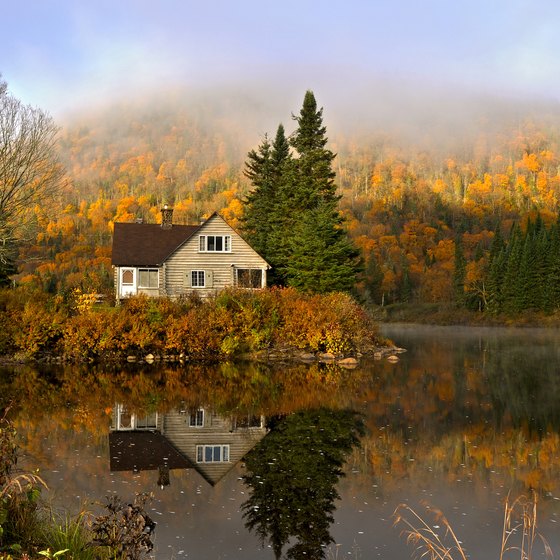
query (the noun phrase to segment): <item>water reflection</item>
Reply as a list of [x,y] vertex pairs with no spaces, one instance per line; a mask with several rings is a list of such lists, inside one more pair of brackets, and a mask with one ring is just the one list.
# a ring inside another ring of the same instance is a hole
[[144,416],[131,413],[126,405],[118,404],[114,406],[109,441],[110,465],[111,471],[130,471],[137,472],[149,470],[158,470],[157,485],[162,486],[170,485],[169,470],[194,468],[212,487],[221,480],[266,434],[264,417],[252,415],[232,415],[226,416],[216,413],[211,407],[197,408],[190,411],[183,406],[164,413],[152,413]]
[[250,497],[242,506],[243,515],[248,528],[258,534],[263,544],[270,543],[276,558],[280,559],[284,547],[290,542],[286,558],[324,558],[327,546],[334,541],[329,529],[334,520],[335,500],[339,498],[336,486],[348,453],[359,444],[359,437],[364,435],[363,419],[352,411],[342,410],[336,411],[322,409],[310,411],[302,411],[272,422],[271,431],[246,457],[247,474],[243,477],[250,490]]
[[[390,515],[399,501],[426,498],[455,518],[459,528],[469,520],[463,514],[473,512],[472,518],[485,520],[467,527],[475,535],[482,524],[493,535],[499,535],[501,501],[510,489],[517,493],[534,487],[541,494],[540,508],[549,525],[560,521],[560,346],[555,331],[388,327],[384,333],[409,350],[398,363],[366,362],[352,371],[316,365],[274,368],[263,365],[145,369],[72,366],[42,370],[29,366],[0,370],[0,402],[14,401],[12,411],[29,467],[40,467],[51,488],[59,493],[102,498],[108,491],[154,490],[159,513],[158,539],[170,546],[185,538],[184,549],[198,557],[237,557],[227,551],[242,549],[244,558],[263,558],[259,546],[261,539],[271,555],[286,554],[299,543],[314,550],[334,538],[351,554],[354,541],[362,548],[361,558],[401,558],[409,555],[396,534],[390,533]],[[346,455],[345,480],[321,471],[322,453],[328,448],[314,427],[328,418],[312,419],[319,409],[334,418],[348,410],[360,411],[366,429],[360,447],[342,448]],[[265,429],[254,424],[266,417],[270,431],[251,451],[241,450],[234,458],[232,445],[224,439],[188,439],[219,419],[222,436]],[[288,509],[287,497],[321,507],[323,517],[315,519],[308,509],[305,527]],[[314,488],[314,474],[319,471],[342,500],[330,502],[328,489]],[[295,491],[274,492],[297,476],[308,482],[309,494],[303,484]],[[216,467],[227,452],[231,469],[213,474],[203,469]],[[186,434],[171,436],[164,419],[186,430]],[[482,556],[490,540],[479,539]],[[155,439],[159,433],[176,452]],[[257,508],[243,505],[262,498]],[[274,450],[289,450],[270,460]],[[252,533],[243,530],[244,523],[250,524]],[[282,498],[283,511],[274,505]]]

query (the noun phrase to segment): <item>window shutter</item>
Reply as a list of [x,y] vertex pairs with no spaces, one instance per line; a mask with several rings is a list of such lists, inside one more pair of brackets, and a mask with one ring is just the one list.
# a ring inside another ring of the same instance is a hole
[[205,274],[205,287],[208,288],[212,288],[213,286],[213,271],[206,271]]
[[189,288],[193,287],[192,286],[192,272],[193,271],[189,270],[185,273],[184,277],[184,281],[183,283],[184,287]]

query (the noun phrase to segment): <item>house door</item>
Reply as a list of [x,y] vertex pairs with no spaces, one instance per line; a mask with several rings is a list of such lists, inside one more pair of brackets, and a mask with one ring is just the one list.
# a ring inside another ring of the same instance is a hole
[[124,297],[136,294],[137,290],[136,268],[120,268],[120,297]]

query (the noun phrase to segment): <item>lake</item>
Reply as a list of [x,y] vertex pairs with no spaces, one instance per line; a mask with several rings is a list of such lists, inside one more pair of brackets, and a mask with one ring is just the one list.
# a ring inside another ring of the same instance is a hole
[[[352,370],[326,365],[268,367],[260,364],[178,367],[171,364],[133,365],[126,368],[91,366],[48,368],[21,367],[4,369],[0,374],[0,396],[14,400],[12,414],[23,443],[20,467],[39,470],[51,490],[46,495],[55,507],[71,510],[95,509],[112,493],[131,500],[136,492],[153,492],[148,510],[156,524],[154,557],[166,558],[275,558],[274,548],[297,557],[309,557],[332,537],[335,542],[324,548],[327,558],[402,560],[413,552],[393,524],[393,511],[402,502],[419,511],[436,533],[442,531],[442,521],[431,518],[428,506],[441,509],[472,558],[499,558],[504,501],[535,490],[538,496],[539,528],[558,556],[560,547],[560,334],[555,330],[384,325],[381,332],[407,350],[396,364],[383,360],[367,360]],[[539,547],[533,558],[544,557]]]

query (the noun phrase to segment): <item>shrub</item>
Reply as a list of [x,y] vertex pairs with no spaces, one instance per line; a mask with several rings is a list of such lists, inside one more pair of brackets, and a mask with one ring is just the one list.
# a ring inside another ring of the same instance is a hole
[[108,548],[111,558],[125,558],[129,560],[140,560],[149,554],[153,548],[152,533],[155,528],[155,524],[147,514],[144,507],[146,503],[152,497],[146,494],[138,494],[132,503],[127,504],[117,496],[112,496],[107,499],[106,509],[110,513],[96,517],[92,525],[93,545]]

